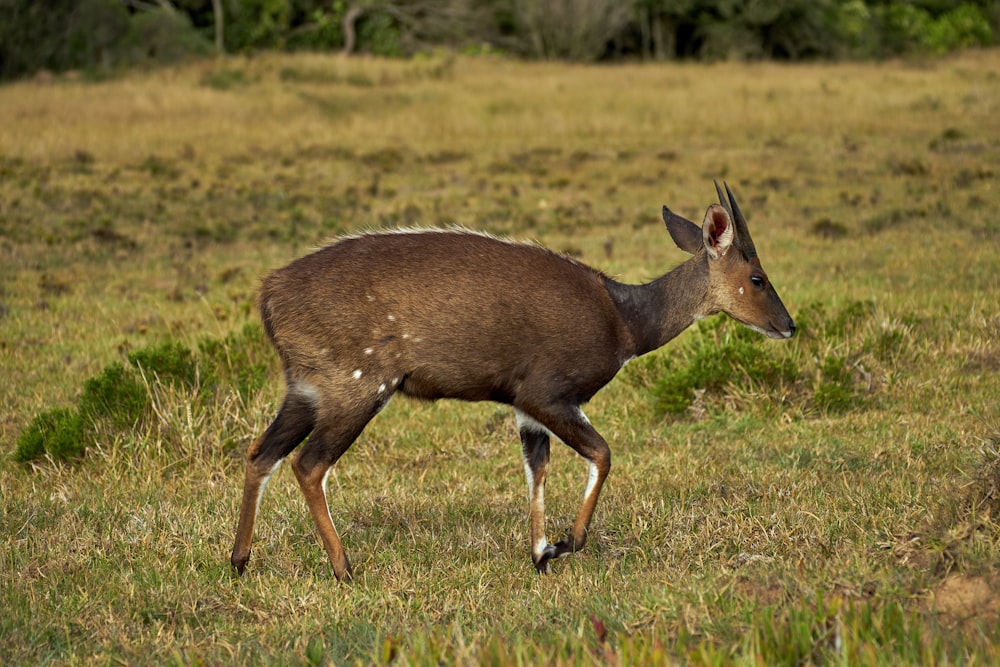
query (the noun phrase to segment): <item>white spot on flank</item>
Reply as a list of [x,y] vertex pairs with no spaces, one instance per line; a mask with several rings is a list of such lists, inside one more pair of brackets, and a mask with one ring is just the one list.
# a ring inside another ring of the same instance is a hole
[[745,290],[744,289],[741,285],[738,290],[740,295],[743,295]]
[[373,348],[368,347],[370,348],[365,348],[363,352],[364,352],[365,355],[369,355],[373,354]]
[[360,379],[362,376],[362,372],[360,369],[356,369],[352,374],[353,379]]
[[371,295],[366,295],[366,299],[370,302],[371,302],[375,300],[375,297]]
[[390,314],[386,318],[390,321],[395,321],[396,319],[394,315]]
[[410,338],[410,334],[406,333],[402,334],[402,336],[403,340],[407,340]]
[[383,383],[382,385],[381,383],[378,389],[378,393],[382,393],[385,391],[386,387],[387,386]]

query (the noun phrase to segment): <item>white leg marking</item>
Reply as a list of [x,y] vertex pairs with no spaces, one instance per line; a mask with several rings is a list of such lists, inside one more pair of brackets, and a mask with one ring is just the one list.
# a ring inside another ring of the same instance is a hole
[[283,459],[276,462],[264,477],[261,482],[257,495],[256,502],[256,510],[259,510],[259,506],[266,487],[271,477],[280,466],[283,460]]
[[332,469],[332,465],[324,474],[321,484],[321,488],[323,493],[324,503],[331,525],[333,525],[332,515],[330,514],[329,504],[326,491],[327,489],[327,483],[329,475]]
[[552,435],[548,428],[533,418],[519,410],[515,408],[515,415],[517,424],[519,430],[524,429],[537,432],[543,432]]
[[533,547],[533,555],[537,558],[541,556],[544,552],[548,546],[548,541],[544,535],[540,537]]
[[523,461],[528,490],[528,498],[529,504],[533,501],[534,493],[534,476],[533,471],[526,456],[522,453]]
[[584,497],[586,499],[590,497],[594,490],[598,480],[598,469],[597,465],[591,462],[589,465],[589,476],[587,485],[585,490]]

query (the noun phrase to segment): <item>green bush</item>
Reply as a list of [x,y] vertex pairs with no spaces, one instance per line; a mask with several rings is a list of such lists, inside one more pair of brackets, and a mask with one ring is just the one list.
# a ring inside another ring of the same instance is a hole
[[290,28],[291,4],[285,0],[240,0],[242,1],[225,3],[226,9],[225,41],[227,50],[238,51],[261,49],[279,48],[284,45],[284,37]]
[[776,356],[759,344],[760,335],[721,317],[697,323],[698,332],[681,351],[684,364],[668,363],[664,373],[652,389],[659,405],[666,413],[681,414],[690,404],[696,389],[720,391],[733,381],[748,381],[771,388],[794,381],[799,373],[796,363],[789,357]]
[[807,410],[814,408],[823,413],[840,413],[864,404],[864,390],[858,381],[860,358],[866,364],[891,363],[906,352],[910,330],[906,326],[878,324],[875,318],[875,304],[869,300],[849,301],[830,313],[822,303],[807,304],[795,316],[798,332],[796,339],[785,344],[767,345],[759,334],[724,316],[698,322],[696,333],[679,345],[667,349],[667,355],[636,364],[630,375],[651,388],[658,410],[664,414],[679,415],[688,410],[698,390],[706,392],[708,399],[732,392],[765,390],[776,393]]
[[248,400],[265,386],[271,371],[271,363],[273,356],[270,351],[270,346],[259,323],[249,322],[238,331],[231,333],[224,339],[204,339],[199,345],[200,356],[207,373],[211,373],[218,383],[234,387],[243,400]]
[[71,459],[83,454],[87,444],[83,426],[83,420],[79,411],[72,408],[56,408],[39,414],[31,422],[19,435],[14,456],[15,460],[22,463],[41,458],[47,453],[55,459]]
[[873,13],[879,32],[878,39],[882,55],[926,52],[941,53],[974,46],[987,46],[993,42],[993,31],[989,21],[980,8],[972,3],[963,3],[936,15],[932,12],[936,7],[924,8],[909,2],[895,1],[876,8]]
[[814,393],[814,400],[816,405],[821,411],[829,413],[838,413],[845,412],[855,405],[856,401],[853,378],[846,358],[838,355],[829,355],[823,361],[820,368],[820,379]]
[[128,354],[128,362],[145,373],[149,380],[156,378],[162,381],[175,381],[189,387],[195,386],[199,379],[199,371],[197,362],[191,350],[177,342],[170,342],[159,345],[147,347],[135,351]]
[[104,368],[101,373],[86,380],[76,408],[50,410],[39,414],[19,436],[14,458],[22,463],[48,454],[57,460],[79,456],[99,433],[104,437],[129,433],[151,417],[151,397],[147,384],[159,383],[200,390],[192,400],[209,403],[220,389],[233,389],[246,401],[261,390],[271,375],[274,357],[260,323],[251,322],[222,339],[206,339],[200,342],[197,354],[179,342],[168,342],[135,350],[127,355],[127,363],[115,362]]
[[182,12],[169,9],[156,9],[135,14],[132,19],[129,34],[122,46],[122,51],[125,62],[134,63],[147,63],[170,64],[181,62],[189,58],[209,54],[212,48],[207,40],[194,29],[188,16]]
[[928,11],[909,2],[892,2],[876,9],[876,17],[880,25],[882,51],[888,54],[895,54],[922,51],[924,47],[924,39],[933,20]]
[[146,413],[150,405],[148,391],[135,370],[118,362],[114,362],[103,370],[100,374],[85,381],[82,395],[79,401],[79,410],[86,422],[106,424],[116,430],[125,431],[133,428]]
[[403,51],[399,26],[388,13],[375,11],[368,15],[358,22],[358,41],[368,51],[374,55],[393,57],[399,57],[403,55]]
[[929,26],[925,42],[928,49],[937,53],[945,53],[957,49],[978,46],[987,46],[991,44],[993,36],[993,32],[989,22],[978,7],[966,3],[940,16]]

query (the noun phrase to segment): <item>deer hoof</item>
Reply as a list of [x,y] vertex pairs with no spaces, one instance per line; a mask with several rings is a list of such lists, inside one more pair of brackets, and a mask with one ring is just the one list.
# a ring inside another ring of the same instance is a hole
[[550,562],[552,558],[557,557],[557,551],[555,545],[547,545],[538,559],[534,564],[536,569],[539,574],[547,574],[551,573],[551,567]]
[[231,563],[240,577],[243,575],[249,558],[249,553],[244,557],[238,557],[234,554],[231,558]]

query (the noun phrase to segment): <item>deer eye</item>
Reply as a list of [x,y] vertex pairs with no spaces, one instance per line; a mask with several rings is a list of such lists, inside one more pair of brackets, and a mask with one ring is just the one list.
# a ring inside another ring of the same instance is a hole
[[759,288],[757,289],[763,288],[765,283],[764,278],[760,276],[755,275],[751,276],[750,280],[754,287]]

